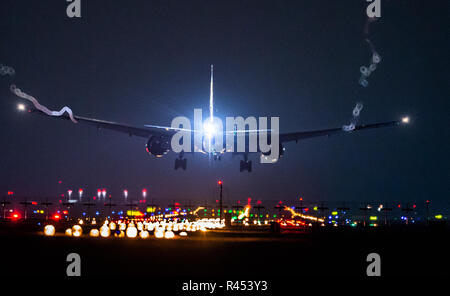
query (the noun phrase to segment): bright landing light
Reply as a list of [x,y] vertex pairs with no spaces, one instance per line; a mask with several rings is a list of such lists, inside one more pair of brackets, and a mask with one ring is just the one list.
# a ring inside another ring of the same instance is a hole
[[402,123],[407,124],[410,122],[410,117],[406,116],[401,119],[402,121]]
[[23,104],[18,104],[17,108],[18,108],[19,111],[24,111],[25,109],[25,105]]
[[208,120],[205,122],[203,127],[204,129],[204,133],[207,138],[213,138],[217,133],[217,129],[216,125]]

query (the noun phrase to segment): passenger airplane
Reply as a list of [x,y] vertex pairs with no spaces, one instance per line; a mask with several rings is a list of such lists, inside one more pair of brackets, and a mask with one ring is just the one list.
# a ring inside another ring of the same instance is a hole
[[[20,103],[17,108],[21,111],[25,111],[38,114],[91,125],[99,129],[103,128],[125,133],[131,136],[137,136],[147,139],[146,148],[148,153],[157,157],[161,157],[171,151],[171,139],[180,129],[170,127],[149,125],[139,126],[134,126],[101,120],[72,115],[70,110],[69,115],[63,114],[63,110],[67,111],[67,107],[63,108],[60,112],[53,111],[49,111],[46,107],[39,104],[37,100],[28,95],[23,93],[14,87],[10,88],[18,96],[28,100],[26,103]],[[283,155],[285,143],[318,137],[349,133],[370,129],[396,126],[409,123],[409,117],[403,117],[401,120],[376,123],[364,125],[355,125],[351,131],[347,131],[341,127],[319,130],[284,133],[279,133],[279,158]],[[262,158],[266,153],[260,151],[259,146],[256,152],[249,152],[248,135],[253,132],[259,133],[263,130],[249,130],[245,129],[238,131],[246,133],[245,152],[230,152],[236,155],[242,155],[244,159],[240,161],[240,172],[245,171],[252,172],[252,161],[248,159],[248,153],[261,153]],[[175,161],[175,170],[179,168],[186,169],[188,161],[184,158],[184,154],[189,152],[181,151],[178,158]],[[210,99],[209,109],[211,120],[213,117],[213,105],[214,101],[213,92],[213,67],[211,64]],[[207,152],[202,147],[200,151],[213,156],[214,160],[221,160],[221,154],[227,152],[225,149],[220,151],[211,150]],[[204,132],[206,129],[206,125],[202,132],[204,138],[206,137]],[[194,129],[188,131],[195,133]],[[270,131],[266,131],[270,136]]]

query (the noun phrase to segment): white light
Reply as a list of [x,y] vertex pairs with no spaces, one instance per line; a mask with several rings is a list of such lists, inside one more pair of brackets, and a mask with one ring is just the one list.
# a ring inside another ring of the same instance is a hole
[[93,237],[98,237],[99,235],[99,230],[97,229],[92,229],[90,232],[90,236]]
[[53,236],[55,233],[55,227],[52,225],[46,225],[44,229],[44,234],[47,236]]
[[406,116],[402,118],[402,123],[405,123],[406,124],[410,122],[410,118],[407,116]]
[[18,108],[19,111],[24,111],[25,109],[25,105],[23,104],[18,104],[17,108]]
[[217,128],[214,123],[208,120],[204,124],[204,133],[207,138],[213,138],[217,133]]

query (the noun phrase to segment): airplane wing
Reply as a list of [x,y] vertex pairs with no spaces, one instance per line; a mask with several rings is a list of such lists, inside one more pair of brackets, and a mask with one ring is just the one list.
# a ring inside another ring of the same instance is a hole
[[358,131],[379,128],[397,126],[403,123],[406,123],[407,118],[404,118],[400,121],[391,121],[371,124],[361,125],[357,125],[354,130],[350,131],[345,131],[342,127],[338,128],[326,129],[320,130],[299,132],[289,133],[280,133],[280,143],[285,143],[294,141],[297,142],[300,140],[318,137],[325,136],[330,136],[336,134],[344,134],[353,133]]
[[[128,134],[130,136],[136,136],[146,138],[148,139],[151,136],[165,136],[169,137],[176,133],[176,129],[171,130],[163,127],[149,126],[138,127],[119,123],[96,119],[78,116],[73,115],[74,119],[81,124],[85,124],[97,127],[99,129],[107,129],[116,131]],[[31,105],[27,104],[23,104],[25,109],[22,111],[27,111],[31,113],[34,113],[45,116],[63,120],[71,120],[67,113],[60,116],[54,116],[48,115]]]

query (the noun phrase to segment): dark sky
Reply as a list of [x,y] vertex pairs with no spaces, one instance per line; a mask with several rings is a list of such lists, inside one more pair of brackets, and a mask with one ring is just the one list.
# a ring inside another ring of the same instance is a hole
[[[368,65],[371,54],[363,35],[366,1],[167,1],[128,1],[82,0],[82,19],[69,19],[65,13],[67,2],[63,0],[41,1],[2,0],[0,6],[0,63],[15,67],[16,77],[0,76],[0,117],[1,149],[0,192],[12,190],[18,195],[55,195],[58,179],[63,181],[62,190],[84,188],[92,196],[97,188],[104,187],[117,196],[126,187],[132,195],[143,187],[148,187],[150,197],[162,200],[183,199],[207,200],[213,198],[218,178],[224,179],[227,199],[295,199],[301,195],[308,201],[397,201],[420,202],[429,199],[442,206],[448,206],[449,191],[449,46],[448,1],[382,1],[382,18],[370,27],[370,36],[383,60],[369,79],[370,86],[364,90],[358,83],[360,65]],[[172,170],[176,155],[172,153],[159,160],[147,154],[144,148],[146,140],[111,131],[98,131],[94,128],[20,113],[15,110],[17,101],[8,86],[14,84],[55,110],[68,105],[79,115],[139,125],[148,124],[169,125],[174,116],[193,116],[193,109],[200,107],[207,112],[209,95],[209,64],[215,64],[215,97],[218,116],[280,116],[281,132],[337,127],[349,122],[354,104],[359,101],[364,103],[360,121],[367,123],[397,119],[406,114],[411,116],[412,124],[406,128],[391,128],[288,144],[285,156],[276,165],[260,164],[255,154],[253,173],[239,173],[239,158],[225,157],[225,161],[215,163],[200,155],[188,155],[188,171]]]

